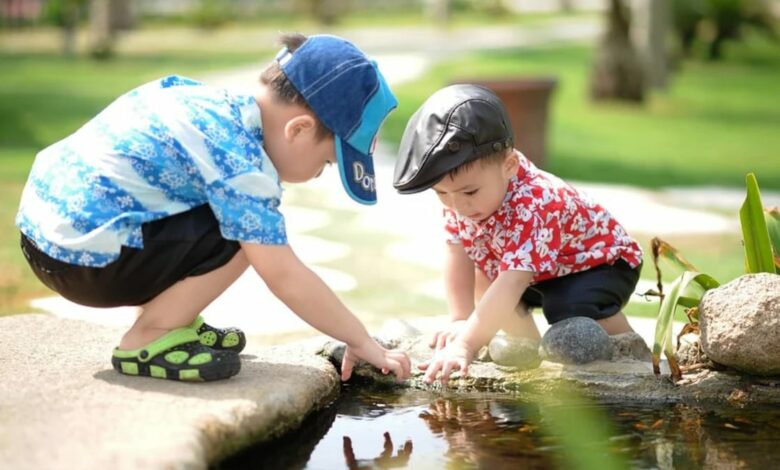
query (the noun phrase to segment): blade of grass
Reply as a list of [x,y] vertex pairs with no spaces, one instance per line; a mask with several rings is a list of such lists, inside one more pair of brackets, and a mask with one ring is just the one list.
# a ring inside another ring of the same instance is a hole
[[765,272],[776,273],[772,250],[770,243],[769,236],[758,184],[754,174],[750,172],[746,177],[747,192],[745,201],[740,210],[740,218],[743,236],[747,273],[753,273]]
[[691,271],[686,271],[672,282],[668,295],[664,296],[660,304],[652,353],[653,369],[656,376],[660,376],[660,362],[662,350],[669,362],[673,381],[681,379],[681,372],[677,364],[672,342],[672,327],[674,314],[678,306],[689,308],[698,306],[702,296],[707,290],[720,286],[719,282],[707,274]]
[[773,255],[776,272],[780,274],[780,211],[776,206],[771,208],[766,208],[764,213],[771,245],[773,251]]

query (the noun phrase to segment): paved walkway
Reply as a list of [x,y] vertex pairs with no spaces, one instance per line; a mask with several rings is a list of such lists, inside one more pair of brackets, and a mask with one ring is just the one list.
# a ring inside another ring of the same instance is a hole
[[[318,191],[321,208],[305,208],[283,203],[282,210],[287,220],[291,244],[302,259],[314,269],[338,293],[356,288],[356,280],[343,272],[319,265],[350,256],[350,246],[338,240],[324,240],[308,235],[310,231],[333,223],[329,210],[335,208],[352,212],[374,231],[395,235],[403,240],[385,247],[383,256],[437,270],[441,270],[443,251],[431,248],[440,246],[439,207],[434,195],[429,192],[412,196],[400,196],[391,187],[394,149],[379,145],[376,157],[379,204],[370,208],[359,206],[345,195],[336,172],[327,172],[323,177],[306,185],[307,191]],[[501,27],[460,29],[450,31],[431,28],[413,28],[405,34],[403,30],[354,30],[344,35],[358,43],[376,58],[392,86],[419,77],[432,63],[456,51],[592,40],[599,32],[598,24],[591,20],[562,20],[539,27]],[[630,232],[656,235],[734,233],[738,230],[737,218],[723,215],[723,210],[736,211],[744,197],[742,191],[718,188],[690,189],[678,188],[656,191],[626,186],[573,182],[606,207]],[[313,330],[273,296],[252,270],[248,271],[204,312],[206,318],[219,325],[236,325],[255,335],[314,334]],[[65,318],[82,319],[105,325],[130,325],[136,310],[128,308],[106,310],[80,307],[57,296],[33,300],[32,306]],[[245,88],[254,85],[260,65],[199,77],[210,83],[233,88]],[[444,295],[439,275],[418,288],[443,303]],[[655,322],[632,318],[636,329],[651,343]],[[262,312],[272,312],[272,316],[260,314],[247,315],[247,305],[262,305]],[[780,193],[763,193],[766,204],[780,204]],[[643,283],[637,290],[642,293],[652,286]],[[299,188],[293,185],[286,190],[294,195]],[[544,329],[545,321],[538,321],[539,326]],[[428,325],[428,320],[421,320],[421,326]]]

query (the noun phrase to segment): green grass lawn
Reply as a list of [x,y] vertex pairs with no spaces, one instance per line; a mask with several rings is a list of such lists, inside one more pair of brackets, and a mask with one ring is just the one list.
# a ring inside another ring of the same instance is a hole
[[82,59],[69,60],[56,55],[42,54],[0,54],[0,173],[0,286],[0,315],[28,309],[26,302],[31,298],[49,292],[34,277],[26,265],[18,247],[18,232],[13,224],[21,191],[36,152],[73,132],[118,96],[140,84],[165,75],[175,73],[187,75],[228,68],[258,61],[257,55],[248,53],[211,55],[195,54],[130,56],[103,63]]
[[583,47],[483,52],[437,66],[420,79],[397,88],[400,104],[398,110],[390,117],[383,133],[384,138],[398,142],[408,119],[425,98],[438,88],[461,78],[497,78],[531,76],[553,76],[559,81],[553,97],[548,139],[548,170],[568,179],[615,182],[650,187],[674,185],[717,185],[742,186],[746,172],[755,171],[762,188],[780,190],[780,46],[756,39],[729,51],[729,59],[723,63],[686,62],[674,77],[668,91],[654,93],[644,106],[593,103],[588,97],[588,74],[593,51]]
[[[756,171],[763,189],[780,189],[780,158],[775,154],[780,145],[780,108],[777,104],[780,93],[780,48],[753,40],[742,48],[729,51],[730,58],[722,65],[688,61],[667,92],[654,94],[644,107],[592,104],[587,98],[587,73],[592,52],[586,48],[572,47],[473,54],[437,66],[419,80],[396,88],[402,105],[389,119],[382,137],[397,143],[409,116],[430,93],[457,77],[491,77],[517,75],[554,75],[560,84],[554,96],[549,137],[549,169],[565,178],[611,182],[656,187],[672,184],[719,184],[741,186],[746,171]],[[124,56],[105,64],[82,59],[68,60],[52,54],[0,54],[0,174],[0,314],[28,310],[27,300],[47,292],[30,273],[18,251],[18,235],[13,222],[21,190],[34,155],[39,150],[74,131],[118,95],[145,81],[171,73],[194,74],[258,61],[257,50],[226,55],[213,53],[142,54]],[[359,279],[375,277],[370,287],[348,294],[346,300],[358,307],[379,314],[418,309],[439,313],[439,304],[416,294],[398,296],[398,292],[430,274],[389,261],[378,277],[376,268],[360,260],[371,256],[359,256],[338,266]],[[741,247],[737,235],[720,237],[683,237],[667,240],[682,250],[698,267],[725,282],[742,272]],[[628,312],[639,315],[655,315],[655,306],[634,304]],[[378,248],[375,244],[360,245],[355,233],[353,250],[370,254]],[[341,227],[321,230],[314,235],[340,237],[346,232]],[[648,258],[642,277],[652,279],[654,275]]]

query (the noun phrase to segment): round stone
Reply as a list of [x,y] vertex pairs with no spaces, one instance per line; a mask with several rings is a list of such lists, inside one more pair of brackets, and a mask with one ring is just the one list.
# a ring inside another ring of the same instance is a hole
[[523,370],[531,369],[538,367],[541,361],[538,352],[538,343],[529,339],[520,337],[510,337],[502,335],[498,335],[489,342],[488,349],[489,355],[493,362],[499,365],[513,367]]
[[554,362],[569,364],[583,364],[597,360],[609,360],[612,355],[612,349],[610,337],[596,321],[587,317],[572,317],[553,324],[543,337],[539,349],[539,353],[542,359]]

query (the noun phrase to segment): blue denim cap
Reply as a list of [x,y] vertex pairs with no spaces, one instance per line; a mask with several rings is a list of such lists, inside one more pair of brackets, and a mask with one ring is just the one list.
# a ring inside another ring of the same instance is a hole
[[397,101],[375,63],[351,43],[339,37],[328,35],[312,35],[293,54],[285,47],[277,55],[276,59],[287,77],[319,119],[334,135],[339,169],[343,185],[349,195],[358,202],[369,205],[376,203],[376,190],[374,169],[372,156],[378,131],[389,114],[397,105]]

